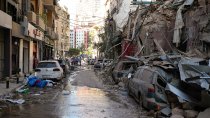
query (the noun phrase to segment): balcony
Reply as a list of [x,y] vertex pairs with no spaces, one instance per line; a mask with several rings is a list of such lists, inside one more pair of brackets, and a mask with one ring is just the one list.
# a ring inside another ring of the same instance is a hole
[[28,17],[28,21],[33,24],[36,25],[36,15],[33,11],[29,11],[27,17]]
[[12,36],[24,39],[25,37],[24,38],[23,33],[21,25],[15,22],[12,22]]
[[52,6],[57,5],[57,0],[45,0],[44,5],[47,5]]
[[45,30],[45,25],[44,21],[41,16],[37,15],[36,19],[37,23],[36,21],[38,27],[42,29],[43,30]]
[[10,29],[12,29],[12,17],[6,13],[0,10],[0,14],[1,18],[5,19],[4,20],[0,20],[0,26]]
[[52,33],[52,29],[49,27],[47,27],[46,30],[45,35],[49,37],[51,37]]
[[58,40],[58,34],[53,31],[52,32],[52,37],[50,37],[54,40]]
[[45,9],[47,9],[55,12],[55,5],[56,5],[54,1],[55,0],[45,0],[44,5]]
[[45,35],[49,37],[49,38],[54,40],[58,40],[58,34],[53,31],[52,28],[48,27],[47,26]]

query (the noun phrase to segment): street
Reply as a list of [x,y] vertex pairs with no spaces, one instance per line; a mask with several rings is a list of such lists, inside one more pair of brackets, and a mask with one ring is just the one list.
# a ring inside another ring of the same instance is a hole
[[[38,90],[46,93],[39,96],[34,96],[37,98],[33,98],[32,94],[26,95],[17,95],[22,97],[26,100],[25,104],[21,105],[12,105],[3,113],[2,118],[27,118],[25,117],[34,118],[140,118],[140,109],[137,103],[133,99],[128,96],[126,91],[111,89],[108,87],[104,86],[102,82],[96,77],[94,71],[85,67],[79,67],[78,71],[72,72],[68,78],[60,86],[62,87],[51,88],[47,88],[43,90]],[[63,92],[65,91],[70,91],[70,94]]]

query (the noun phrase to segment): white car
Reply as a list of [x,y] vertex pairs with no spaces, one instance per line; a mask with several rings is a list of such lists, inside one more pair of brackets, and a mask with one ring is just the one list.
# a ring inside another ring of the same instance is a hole
[[62,79],[64,75],[63,74],[63,70],[58,62],[59,61],[50,60],[52,61],[48,60],[46,61],[40,61],[38,64],[37,68],[35,70],[35,76],[39,77],[37,78],[46,79],[54,79],[58,80]]

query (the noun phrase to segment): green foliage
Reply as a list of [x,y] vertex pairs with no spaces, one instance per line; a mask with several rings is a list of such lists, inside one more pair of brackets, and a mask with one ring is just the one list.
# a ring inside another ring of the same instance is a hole
[[70,57],[79,55],[80,53],[80,49],[74,48],[70,48],[68,54]]

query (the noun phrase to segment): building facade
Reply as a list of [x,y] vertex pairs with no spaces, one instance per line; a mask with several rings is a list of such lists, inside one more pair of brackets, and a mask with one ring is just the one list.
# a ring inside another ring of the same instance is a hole
[[68,12],[68,9],[64,7],[58,6],[56,9],[56,10],[58,14],[59,19],[56,22],[56,29],[59,34],[59,39],[56,43],[56,57],[58,58],[65,57],[65,54],[68,50],[69,52],[70,44],[70,16]]
[[39,60],[45,60],[52,59],[55,55],[55,49],[56,43],[59,39],[58,35],[58,31],[56,28],[56,20],[58,20],[58,14],[56,11],[57,4],[57,0],[1,0],[0,3],[0,62],[0,79],[6,77],[10,77],[14,74],[19,72],[24,74],[32,72],[36,65],[34,61],[35,59]]
[[73,48],[78,48],[79,49],[84,48],[86,50],[88,47],[89,31],[88,29],[80,28],[75,28],[74,31],[74,37],[75,35],[74,41],[71,41],[75,43],[72,45],[76,46]]
[[71,30],[70,31],[70,48],[76,48],[75,45],[74,41],[75,43],[75,33],[73,29]]

